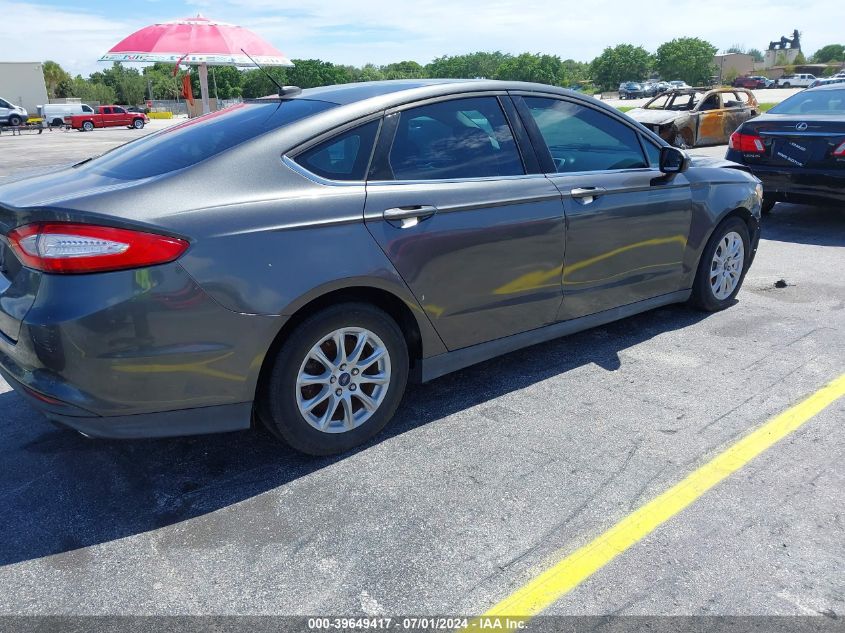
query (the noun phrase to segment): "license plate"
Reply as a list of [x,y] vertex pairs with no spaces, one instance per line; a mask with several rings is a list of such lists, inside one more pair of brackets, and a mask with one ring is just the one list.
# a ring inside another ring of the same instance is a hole
[[775,149],[775,155],[779,158],[789,163],[799,167],[805,166],[810,154],[810,147],[808,142],[801,140],[787,140],[780,143]]

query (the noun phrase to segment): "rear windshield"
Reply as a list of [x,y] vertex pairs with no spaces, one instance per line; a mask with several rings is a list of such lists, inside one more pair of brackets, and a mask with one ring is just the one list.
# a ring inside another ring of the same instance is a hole
[[301,99],[282,101],[268,101],[264,103],[242,103],[182,123],[126,144],[90,161],[80,164],[78,168],[119,179],[130,180],[142,179],[185,168],[200,162],[257,136],[336,106],[329,102]]
[[804,91],[792,96],[769,110],[770,113],[777,114],[799,115],[806,114],[823,114],[840,115],[845,114],[845,89],[828,89],[826,90],[814,90]]

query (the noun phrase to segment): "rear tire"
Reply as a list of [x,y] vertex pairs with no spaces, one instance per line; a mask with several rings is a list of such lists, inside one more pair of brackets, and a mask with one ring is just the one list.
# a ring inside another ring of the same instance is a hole
[[[409,363],[408,350],[403,333],[395,321],[380,309],[365,303],[345,303],[332,306],[309,317],[292,331],[272,362],[256,403],[258,416],[269,430],[296,450],[312,455],[321,456],[342,453],[364,443],[380,432],[392,418],[402,399],[407,382]],[[342,341],[344,352],[340,353],[337,341]]]
[[735,216],[724,219],[715,229],[701,255],[689,303],[696,308],[710,312],[720,311],[732,305],[740,289],[748,268],[750,254],[750,240],[747,226],[742,219]]
[[93,131],[94,127],[95,127],[92,121],[84,121],[82,125],[82,130],[88,132]]

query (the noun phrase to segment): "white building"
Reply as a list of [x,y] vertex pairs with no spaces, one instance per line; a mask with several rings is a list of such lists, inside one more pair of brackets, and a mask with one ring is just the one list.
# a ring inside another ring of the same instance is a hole
[[23,106],[31,116],[37,115],[37,106],[48,103],[48,98],[43,73],[43,65],[39,62],[0,62],[0,96],[14,104]]

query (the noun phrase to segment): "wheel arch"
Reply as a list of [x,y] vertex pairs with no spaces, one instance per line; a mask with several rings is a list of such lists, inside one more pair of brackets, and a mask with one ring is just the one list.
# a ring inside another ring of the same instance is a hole
[[418,305],[402,298],[397,294],[387,289],[372,285],[349,285],[344,287],[329,288],[301,299],[292,305],[291,313],[273,340],[265,355],[260,368],[256,385],[256,396],[258,396],[266,382],[272,362],[281,346],[288,340],[294,330],[305,320],[312,315],[329,306],[347,302],[366,303],[382,310],[394,319],[402,331],[408,348],[411,376],[415,376],[423,357],[444,352],[445,348]]

